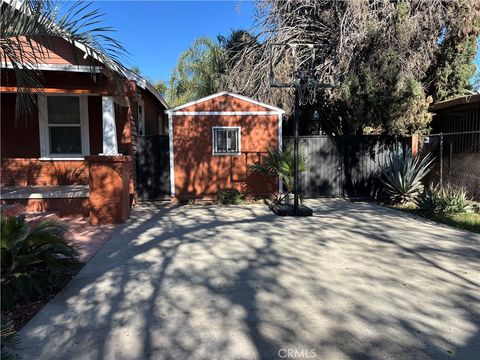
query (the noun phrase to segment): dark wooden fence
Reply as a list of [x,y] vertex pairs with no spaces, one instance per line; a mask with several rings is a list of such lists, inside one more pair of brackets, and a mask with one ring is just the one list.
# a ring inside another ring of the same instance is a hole
[[[374,196],[379,187],[379,170],[393,147],[398,142],[405,146],[411,142],[410,137],[399,140],[377,136],[359,136],[353,135],[332,137],[326,136],[309,136],[301,137],[300,142],[308,159],[309,165],[306,171],[300,174],[302,196],[309,197],[337,196],[344,197],[369,197]],[[137,141],[136,164],[136,187],[138,200],[155,200],[170,199],[169,147],[168,136],[155,135],[138,137]],[[293,138],[284,138],[284,147],[291,142]]]
[[169,149],[169,141],[168,136],[158,135],[152,136],[139,136],[137,140],[136,165],[136,185],[137,197],[141,200],[156,200],[169,199],[170,193]]
[[[399,140],[377,136],[365,135],[347,135],[334,137],[324,136],[309,136],[301,137],[300,142],[309,163],[307,170],[300,174],[301,190],[304,197],[340,196],[345,197],[373,197],[380,186],[379,171],[396,143],[406,146],[410,143],[409,137]],[[284,138],[284,147],[291,142],[293,138]]]

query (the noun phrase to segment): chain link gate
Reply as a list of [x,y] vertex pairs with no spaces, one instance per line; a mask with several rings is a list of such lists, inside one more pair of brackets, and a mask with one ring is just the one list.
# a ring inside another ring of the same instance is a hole
[[431,153],[435,158],[432,169],[427,178],[427,182],[443,187],[448,186],[458,190],[465,190],[469,198],[476,200],[480,200],[480,131],[473,131],[469,132],[464,132],[432,134],[423,138],[419,147],[419,153],[421,157]]

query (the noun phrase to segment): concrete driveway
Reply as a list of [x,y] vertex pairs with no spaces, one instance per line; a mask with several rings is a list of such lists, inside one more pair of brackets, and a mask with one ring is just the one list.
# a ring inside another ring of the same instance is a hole
[[27,359],[375,359],[480,359],[480,236],[431,223],[412,216],[372,204],[330,200],[314,202],[315,216],[310,218],[281,218],[273,215],[261,205],[230,207],[137,207],[132,220],[118,229],[115,235],[92,259],[64,291],[51,301],[21,332],[22,354]]

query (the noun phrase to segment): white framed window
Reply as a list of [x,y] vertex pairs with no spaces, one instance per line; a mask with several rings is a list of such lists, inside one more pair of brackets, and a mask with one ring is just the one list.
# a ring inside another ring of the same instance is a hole
[[213,155],[241,155],[241,127],[233,127],[217,126],[212,128],[212,138],[213,142],[212,146],[213,150]]
[[82,158],[90,153],[89,144],[88,115],[88,97],[84,96],[70,95],[45,95],[39,97],[39,121],[41,156],[45,158]]

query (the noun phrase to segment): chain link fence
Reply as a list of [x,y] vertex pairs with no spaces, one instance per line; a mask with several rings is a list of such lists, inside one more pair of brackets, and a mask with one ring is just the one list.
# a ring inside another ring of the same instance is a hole
[[480,131],[432,134],[422,139],[419,145],[419,155],[424,156],[431,153],[435,158],[432,170],[428,176],[427,182],[443,187],[448,186],[458,190],[462,189],[466,191],[469,198],[480,202]]

